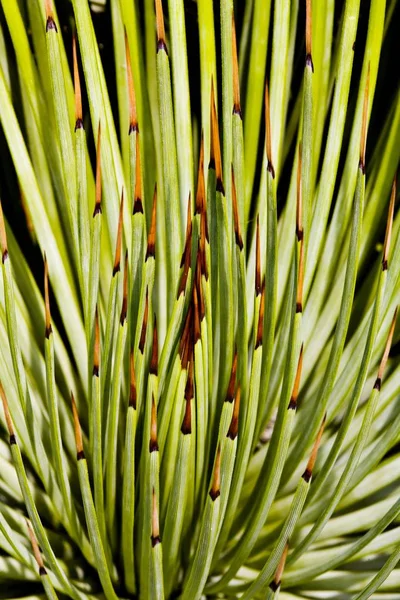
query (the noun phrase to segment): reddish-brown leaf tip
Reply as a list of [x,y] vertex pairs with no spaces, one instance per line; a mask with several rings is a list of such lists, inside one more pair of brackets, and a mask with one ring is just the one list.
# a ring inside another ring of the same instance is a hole
[[[377,379],[374,386],[376,389],[380,390],[384,372],[386,366],[390,351],[396,324],[398,309],[398,305],[394,312],[391,324],[386,341],[385,347],[379,367],[378,372]],[[379,386],[378,388],[377,382],[379,382]]]
[[84,454],[82,434],[77,408],[74,396],[71,391],[71,398],[74,426],[75,438],[77,454],[77,460],[85,459],[85,454]]
[[146,261],[151,257],[155,258],[155,252],[156,230],[156,218],[157,196],[157,185],[155,185],[153,197],[152,214],[151,222],[150,231],[148,235],[148,241],[146,254],[145,261]]
[[48,271],[48,264],[47,260],[46,253],[44,253],[44,284],[45,306],[45,336],[48,340],[52,332],[51,318],[50,307],[49,290]]
[[152,394],[151,418],[150,430],[150,434],[149,451],[151,453],[159,450],[158,444],[157,433],[157,409],[154,394]]
[[385,235],[384,245],[383,249],[382,266],[382,270],[384,271],[388,269],[388,259],[390,247],[391,238],[393,222],[395,201],[396,197],[396,187],[397,173],[396,173],[392,184],[391,195],[388,214]]
[[133,216],[137,213],[144,213],[143,209],[142,196],[142,184],[141,163],[140,138],[139,131],[137,131],[136,140],[136,154],[135,177],[134,204],[133,209]]
[[101,123],[99,120],[97,140],[96,155],[96,169],[95,192],[95,206],[93,216],[94,217],[102,212],[101,205],[102,190],[101,173]]
[[142,354],[144,353],[144,349],[145,345],[147,328],[148,316],[148,288],[146,288],[146,291],[145,304],[143,317],[141,333],[139,343],[139,349]]
[[5,261],[8,257],[8,248],[6,231],[4,217],[1,200],[0,203],[0,243],[2,255],[2,261],[4,265]]
[[199,158],[197,187],[196,196],[195,214],[200,214],[202,213],[205,200],[205,190],[204,167],[204,134],[202,130]]
[[239,116],[242,120],[242,115],[240,99],[239,67],[238,64],[237,50],[236,31],[234,13],[232,10],[232,58],[233,80],[233,114]]
[[311,479],[313,471],[315,465],[322,436],[325,427],[326,421],[326,414],[325,414],[321,425],[318,432],[307,466],[302,476],[303,479],[308,483]]
[[238,356],[237,349],[235,346],[235,350],[232,365],[229,383],[228,384],[227,392],[225,397],[225,401],[230,403],[234,402],[235,396],[236,376],[237,372]]
[[365,174],[365,162],[366,146],[368,123],[368,110],[369,96],[370,74],[370,63],[368,63],[364,95],[363,109],[362,118],[361,133],[360,138],[360,152],[359,167],[362,173]]
[[220,496],[221,472],[221,448],[219,444],[217,451],[214,467],[211,487],[209,493],[210,497],[213,502]]
[[296,409],[301,377],[303,362],[303,356],[304,344],[301,345],[301,347],[297,367],[294,384],[289,404],[287,409]]
[[299,143],[298,156],[297,181],[296,211],[296,234],[298,241],[301,241],[303,237],[302,208],[302,183],[301,179],[302,161],[302,142]]
[[0,383],[0,394],[2,401],[5,418],[8,431],[9,435],[9,439],[10,445],[16,444],[16,440],[14,428],[11,416],[9,409],[7,398],[1,380]]
[[120,271],[120,265],[122,245],[123,220],[124,198],[124,190],[122,187],[119,215],[117,234],[114,263],[113,270],[113,277]]
[[211,84],[211,110],[210,108],[211,116],[210,118],[211,122],[211,136],[210,159],[210,166],[216,169],[216,188],[220,193],[225,194],[223,185],[222,166],[221,150],[220,146],[219,129],[216,105],[215,100],[213,78]]
[[262,344],[263,332],[264,312],[265,306],[265,279],[262,286],[262,288],[260,306],[259,317],[256,337],[255,348],[255,349],[259,348]]
[[156,315],[154,315],[153,336],[152,354],[150,364],[149,372],[154,375],[158,375],[158,341],[157,326],[157,322]]
[[96,304],[95,315],[95,335],[93,355],[93,376],[99,377],[100,357],[100,330],[99,321],[98,308]]
[[312,57],[312,7],[311,0],[306,0],[306,30],[305,34],[306,42],[306,68],[310,68],[313,73],[314,71],[314,67]]
[[282,576],[284,571],[285,566],[288,552],[289,548],[289,544],[287,542],[286,544],[281,557],[279,563],[275,572],[274,578],[270,584],[270,589],[275,592],[280,588]]
[[57,26],[54,19],[54,14],[52,0],[44,0],[45,9],[46,21],[46,33],[49,31],[53,30],[57,33],[58,31]]
[[300,242],[300,251],[298,273],[297,289],[296,296],[296,313],[303,313],[303,296],[304,274],[304,239],[302,238]]
[[159,520],[157,503],[157,499],[155,489],[153,486],[152,495],[152,526],[151,541],[153,549],[157,544],[161,543],[159,524]]
[[232,441],[235,440],[238,434],[239,422],[239,415],[241,395],[241,390],[239,385],[236,391],[234,407],[233,411],[230,425],[227,433],[227,437],[231,439]]
[[237,245],[240,251],[242,251],[244,246],[240,228],[240,222],[239,218],[237,197],[233,165],[231,165],[232,192],[233,215],[234,219],[234,228],[236,245]]
[[130,354],[130,387],[129,402],[129,406],[136,410],[137,406],[137,394],[136,381],[134,361],[134,353],[132,348]]
[[267,170],[271,175],[274,180],[275,177],[275,170],[273,165],[272,152],[272,142],[271,129],[270,110],[269,93],[268,82],[266,82],[265,89],[265,115],[266,137],[266,142],[267,164]]
[[138,132],[138,125],[136,103],[136,98],[133,78],[128,37],[127,34],[126,29],[124,29],[125,45],[125,52],[127,72],[128,91],[129,99],[129,134],[135,131]]
[[78,62],[77,51],[77,44],[76,35],[74,32],[73,37],[73,65],[74,83],[75,105],[75,132],[79,129],[83,128],[82,101],[81,88]]
[[261,253],[260,234],[259,215],[257,215],[256,232],[256,257],[255,280],[255,290],[256,296],[260,295],[262,290],[261,279]]
[[168,54],[166,42],[165,30],[164,23],[164,18],[162,4],[162,0],[155,0],[156,18],[157,43],[157,53],[162,50]]
[[120,325],[123,326],[127,318],[128,300],[128,275],[129,271],[128,258],[128,250],[126,250],[125,255],[124,271],[123,288],[123,296],[120,317]]

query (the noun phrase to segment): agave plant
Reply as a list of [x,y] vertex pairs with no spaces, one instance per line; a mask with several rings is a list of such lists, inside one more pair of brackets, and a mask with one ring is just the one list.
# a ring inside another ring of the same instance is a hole
[[193,1],[112,0],[95,4],[110,11],[111,26],[100,51],[89,0],[1,0],[0,103],[3,167],[0,237],[2,260],[0,323],[0,392],[4,409],[0,418],[0,598],[144,599],[242,598],[400,600],[400,451],[400,367],[396,313],[400,297],[400,214],[396,209],[396,171],[400,154],[400,99],[397,81],[387,79],[395,36],[397,0],[302,2],[297,0]]

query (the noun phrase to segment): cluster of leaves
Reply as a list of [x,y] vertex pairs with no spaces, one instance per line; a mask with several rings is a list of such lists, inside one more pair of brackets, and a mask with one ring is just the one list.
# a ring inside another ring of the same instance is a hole
[[[400,214],[396,209],[396,171],[400,154],[400,101],[398,89],[387,96],[381,129],[367,146],[367,134],[378,78],[380,58],[396,9],[396,1],[370,0],[366,36],[354,47],[360,23],[360,0],[316,2],[249,0],[244,4],[238,55],[233,0],[197,0],[200,59],[200,114],[191,107],[184,1],[168,0],[167,36],[162,3],[110,0],[118,107],[110,105],[109,92],[115,83],[105,79],[88,0],[71,0],[76,33],[69,53],[52,0],[0,0],[4,16],[0,30],[0,120],[18,182],[20,197],[31,236],[44,257],[44,294],[31,272],[31,261],[0,208],[2,275],[0,314],[0,393],[4,409],[0,418],[0,598],[57,596],[83,600],[135,597],[144,599],[219,597],[227,598],[400,600],[400,497],[400,360],[390,349],[400,339],[395,317],[400,297]],[[93,137],[96,161],[93,170],[89,148]],[[119,135],[112,115],[118,110]],[[361,68],[352,66],[357,54]]]

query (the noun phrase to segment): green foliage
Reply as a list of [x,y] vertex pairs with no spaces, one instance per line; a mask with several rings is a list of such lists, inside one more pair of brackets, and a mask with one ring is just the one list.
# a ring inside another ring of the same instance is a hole
[[[92,4],[109,12],[111,38],[100,53],[89,0],[1,0],[0,41],[0,114],[4,157],[14,165],[5,178],[0,207],[1,278],[0,327],[0,392],[4,409],[0,417],[0,598],[147,599],[197,598],[381,600],[400,600],[400,452],[400,332],[396,322],[400,293],[400,213],[397,209],[396,172],[400,155],[400,100],[397,80],[387,83],[398,8],[397,0],[343,1],[279,0],[164,1],[109,0]],[[43,256],[44,287],[38,278],[35,255]],[[199,38],[186,28],[193,12]],[[25,213],[26,225],[16,218],[12,206]],[[111,55],[116,79],[109,77]]]

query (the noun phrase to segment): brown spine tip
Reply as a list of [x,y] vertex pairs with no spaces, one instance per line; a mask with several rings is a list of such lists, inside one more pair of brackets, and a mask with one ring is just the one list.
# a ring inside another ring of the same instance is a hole
[[184,358],[186,352],[186,348],[188,341],[189,336],[191,329],[191,325],[193,308],[191,304],[186,316],[184,325],[179,345],[179,355],[181,359],[182,364],[182,368],[187,368],[183,366]]
[[312,72],[314,72],[314,68],[312,58],[312,9],[311,0],[306,0],[306,30],[305,34],[306,42],[306,67],[311,68]]
[[133,209],[133,215],[137,213],[144,213],[143,209],[142,196],[142,185],[141,162],[140,143],[140,139],[139,132],[137,132],[136,139],[136,154],[135,177],[134,204]]
[[48,264],[45,252],[44,255],[44,284],[45,306],[45,336],[48,340],[52,332],[51,318],[50,307],[49,293],[48,270]]
[[101,123],[99,120],[97,141],[96,156],[96,171],[95,194],[95,206],[93,216],[94,217],[102,212],[101,205],[102,190],[101,173]]
[[194,395],[194,362],[192,358],[189,363],[188,374],[188,375],[185,387],[185,391],[184,396],[186,401],[189,401],[193,399]]
[[141,333],[139,343],[139,349],[142,354],[144,353],[144,349],[145,345],[147,328],[148,316],[148,288],[146,288],[145,308],[144,309],[143,319]]
[[193,359],[194,354],[193,333],[193,310],[191,316],[190,327],[191,327],[187,335],[185,342],[186,342],[181,360],[181,368],[186,369],[190,368],[190,363]]
[[74,130],[75,132],[80,129],[84,129],[84,124],[82,119],[77,119],[75,123],[75,127]]
[[202,273],[208,282],[208,269],[207,262],[206,245],[206,241],[209,241],[208,235],[207,224],[207,217],[206,212],[201,213],[200,230],[200,238],[199,242],[201,263],[200,264]]
[[360,151],[359,168],[364,175],[365,173],[365,163],[366,145],[367,133],[368,111],[369,95],[370,73],[370,63],[368,63],[364,96],[363,110],[360,141]]
[[220,472],[221,468],[221,448],[219,444],[217,451],[214,467],[213,474],[212,484],[209,493],[210,497],[213,502],[220,496],[220,492],[221,474]]
[[304,344],[302,344],[301,347],[298,362],[295,379],[293,389],[288,407],[288,409],[296,409],[301,377],[303,362],[303,356]]
[[210,159],[210,165],[212,162],[215,166],[216,176],[216,188],[220,193],[225,194],[224,190],[222,172],[222,164],[218,122],[217,111],[215,101],[213,78],[211,84],[211,136]]
[[0,243],[2,255],[2,259],[3,265],[8,256],[8,249],[6,232],[5,225],[4,216],[2,208],[2,204],[0,200]]
[[255,281],[255,292],[256,296],[260,295],[262,290],[261,277],[261,251],[260,236],[259,215],[257,215],[256,234],[256,258]]
[[123,289],[123,297],[121,310],[120,317],[120,325],[123,326],[126,321],[127,317],[128,299],[128,275],[129,271],[128,258],[128,252],[126,249],[125,258],[124,270]]
[[[380,390],[382,379],[389,355],[392,343],[397,317],[398,310],[398,306],[397,306],[394,313],[386,342],[384,351],[378,371],[377,378],[374,387],[376,386],[376,389]],[[379,387],[377,386],[377,382],[379,382]]]
[[153,338],[152,354],[150,363],[150,367],[149,371],[151,375],[152,374],[157,376],[158,372],[158,345],[157,324],[156,315],[154,315]]
[[255,349],[259,348],[262,344],[263,332],[264,310],[265,304],[265,282],[264,280],[262,287],[260,306],[259,318],[258,322],[257,333],[256,338]]
[[183,269],[178,288],[177,295],[177,299],[179,299],[180,295],[184,293],[186,288],[191,261],[191,244],[192,232],[190,232],[190,240],[186,242],[185,247],[184,256],[184,260]]
[[375,389],[379,392],[381,389],[382,381],[380,377],[377,377],[374,384],[373,389]]
[[241,235],[240,226],[240,222],[239,218],[238,209],[237,196],[235,183],[234,170],[233,165],[231,165],[232,194],[233,211],[234,221],[234,228],[236,244],[241,252],[243,249],[243,240]]
[[150,434],[149,451],[151,453],[159,450],[157,436],[157,409],[154,394],[152,394],[151,418],[150,430]]
[[153,486],[152,495],[152,530],[151,537],[152,547],[154,548],[157,544],[161,543],[159,524],[159,521],[156,492]]
[[301,239],[300,244],[300,249],[299,266],[297,286],[296,301],[296,313],[303,313],[303,294],[304,272],[304,239]]
[[197,187],[196,194],[195,214],[201,214],[203,210],[203,207],[205,199],[205,190],[204,167],[204,134],[202,130],[199,158]]
[[73,66],[74,82],[75,104],[75,118],[76,122],[75,127],[75,131],[78,129],[83,128],[82,103],[81,88],[79,72],[77,53],[77,45],[76,36],[74,33],[73,38]]
[[74,396],[71,391],[71,399],[73,415],[74,423],[74,428],[76,445],[77,455],[77,461],[85,458],[83,447],[82,433],[76,404]]
[[396,197],[396,185],[397,173],[396,173],[393,181],[390,201],[388,214],[386,228],[383,253],[382,262],[382,270],[384,271],[388,269],[388,258],[390,247],[391,238],[393,222],[394,210],[395,201]]
[[95,315],[95,338],[94,342],[93,365],[93,376],[99,377],[100,357],[100,328],[99,323],[98,308],[96,304]]
[[186,241],[189,237],[189,235],[192,229],[192,209],[191,192],[189,191],[188,199],[187,214],[186,235]]
[[156,218],[157,196],[157,185],[155,185],[153,197],[152,214],[150,231],[148,237],[148,241],[146,254],[145,261],[147,261],[149,257],[155,258],[155,252],[156,230]]
[[301,179],[302,161],[302,146],[301,141],[299,145],[298,157],[297,180],[296,217],[296,235],[299,242],[303,239],[303,234],[302,211],[302,183]]
[[241,394],[240,386],[238,386],[235,397],[235,402],[231,421],[229,429],[227,433],[227,437],[233,441],[235,440],[238,434],[239,420],[239,414]]
[[162,4],[162,0],[155,0],[156,19],[157,41],[157,53],[162,50],[169,54],[167,49],[165,32],[163,11]]
[[317,435],[307,466],[302,476],[307,484],[311,479],[313,471],[316,461],[318,452],[326,422],[326,414],[325,414]]
[[[207,218],[207,201],[205,188],[204,169],[204,136],[202,130],[202,135],[200,153],[198,181],[198,186],[196,198],[196,213],[200,211],[201,217],[201,236],[205,235],[205,239],[209,242],[209,236]],[[204,225],[204,233],[203,230],[203,223]]]
[[27,528],[29,537],[36,562],[39,569],[39,573],[42,577],[47,574],[40,551],[38,543],[30,521],[26,519]]
[[53,30],[57,33],[58,31],[57,26],[52,16],[48,16],[46,22],[46,33],[51,30]]
[[186,403],[185,408],[185,412],[183,420],[181,427],[181,432],[183,435],[187,435],[192,433],[191,418],[191,400],[187,400]]
[[[191,194],[189,191],[188,201],[187,218],[185,241],[184,249],[182,255],[180,265],[181,269],[184,265],[187,259],[188,245],[190,250],[191,237],[192,229],[191,204]],[[189,254],[190,256],[190,251]]]
[[225,399],[225,402],[233,402],[235,398],[235,394],[236,376],[237,372],[238,356],[237,350],[235,347],[235,351],[231,371],[230,378]]
[[26,199],[25,195],[22,189],[20,189],[20,195],[21,205],[25,216],[27,229],[31,237],[32,241],[36,241],[37,236],[36,236],[34,227],[31,214]]
[[47,575],[47,571],[44,565],[38,544],[30,522],[30,521],[26,520],[28,528],[28,533],[36,562],[37,562],[39,575],[42,577]]
[[51,30],[53,30],[57,33],[58,31],[57,26],[54,19],[54,14],[52,0],[44,0],[45,9],[46,23],[46,33]]
[[275,592],[280,588],[282,577],[284,570],[288,553],[289,545],[287,542],[281,557],[273,579],[270,585],[270,589]]
[[232,56],[233,78],[233,114],[238,115],[242,120],[242,115],[240,99],[239,69],[238,64],[237,50],[236,31],[234,13],[232,10]]
[[130,354],[130,387],[129,402],[129,406],[136,410],[137,406],[137,394],[136,381],[134,361],[134,353],[132,348]]
[[129,134],[135,131],[138,131],[138,122],[137,117],[136,98],[134,85],[131,64],[129,44],[127,33],[125,28],[124,34],[125,40],[125,53],[126,57],[127,77],[129,100],[129,116],[130,120],[129,127]]
[[201,279],[202,273],[202,268],[201,264],[202,260],[200,247],[199,249],[199,257],[196,266],[196,279],[195,284],[197,287],[197,292],[199,307],[199,312],[200,322],[202,322],[205,317],[205,304],[202,285]]
[[7,398],[1,381],[0,382],[0,395],[2,400],[4,413],[7,427],[10,438],[10,445],[16,444],[16,440],[15,433],[11,416],[9,409]]
[[120,266],[122,243],[123,219],[124,197],[124,191],[122,187],[120,206],[118,226],[116,243],[115,256],[113,270],[113,277],[120,271]]
[[193,344],[195,345],[201,338],[200,316],[198,298],[197,286],[196,283],[193,287],[193,309],[194,307],[193,316],[194,316],[193,321]]
[[272,155],[272,140],[271,131],[270,110],[269,93],[268,82],[266,82],[265,91],[265,115],[266,137],[266,142],[267,164],[267,170],[271,175],[274,180],[275,177],[275,172],[273,164]]

